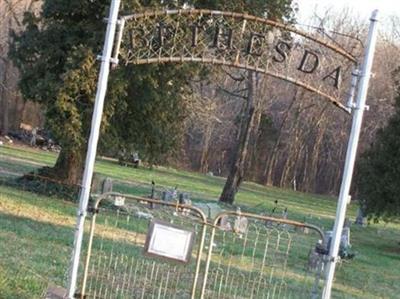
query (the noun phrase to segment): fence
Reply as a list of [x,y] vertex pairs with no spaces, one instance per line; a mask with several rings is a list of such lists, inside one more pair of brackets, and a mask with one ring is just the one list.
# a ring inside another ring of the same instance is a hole
[[[319,274],[322,266],[320,255],[310,264],[309,255],[318,240],[322,239],[322,235],[315,227],[296,222],[232,210],[226,205],[223,212],[215,216],[204,210],[204,205],[185,206],[173,202],[153,200],[145,197],[153,193],[150,185],[114,182],[115,189],[122,192],[127,191],[137,196],[123,195],[125,202],[122,206],[115,206],[115,199],[122,194],[111,194],[98,198],[98,204],[92,203],[92,221],[86,225],[84,257],[81,262],[80,285],[79,295],[91,298],[267,298],[314,297],[321,293],[321,287]],[[56,195],[72,199],[81,187],[63,185],[58,182],[36,177],[31,181],[27,175],[23,180],[3,172],[0,181],[5,197],[18,198],[17,206],[9,207],[15,215],[2,217],[2,222],[7,222],[7,217],[18,218],[19,225],[7,231],[19,236],[17,242],[7,239],[6,250],[0,257],[0,264],[3,275],[0,284],[2,290],[13,289],[8,298],[42,298],[50,285],[65,286],[66,282],[75,220],[76,204],[66,201],[52,201],[62,213],[68,214],[68,219],[45,212],[48,208],[46,200],[38,194]],[[196,236],[191,258],[188,264],[172,262],[149,256],[143,254],[147,230],[151,222],[156,219],[194,232]],[[161,198],[165,189],[153,189],[155,197]],[[42,220],[36,221],[37,215]]]
[[[316,255],[316,259],[310,265],[310,255],[318,240],[323,238],[322,232],[313,226],[286,220],[235,211],[224,211],[214,219],[208,219],[198,207],[116,193],[109,193],[98,198],[91,208],[92,215],[87,254],[82,279],[81,291],[77,297],[98,298],[311,298],[320,296],[321,290],[320,275],[322,268],[322,255]],[[195,233],[195,243],[188,265],[144,254],[147,230],[154,220],[162,221]]]

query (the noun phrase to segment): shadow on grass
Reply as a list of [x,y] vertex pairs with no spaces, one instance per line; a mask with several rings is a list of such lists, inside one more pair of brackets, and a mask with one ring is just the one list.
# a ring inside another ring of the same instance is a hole
[[28,218],[10,215],[0,212],[0,298],[41,298],[46,290],[48,285],[54,284],[59,285],[64,285],[73,242],[73,228],[36,221]]

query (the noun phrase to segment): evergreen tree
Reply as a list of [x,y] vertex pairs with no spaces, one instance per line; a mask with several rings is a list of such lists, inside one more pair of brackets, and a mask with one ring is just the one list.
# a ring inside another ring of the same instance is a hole
[[[45,110],[47,126],[60,144],[62,148],[54,168],[41,168],[40,175],[56,178],[68,184],[78,184],[82,175],[96,89],[99,65],[95,57],[101,53],[106,25],[104,21],[110,0],[91,1],[87,0],[45,0],[39,17],[32,13],[26,13],[24,20],[25,30],[18,34],[13,34],[13,42],[10,54],[21,75],[19,86],[24,98],[40,103]],[[179,138],[185,113],[184,103],[188,90],[182,76],[181,66],[171,66],[157,65],[142,67],[134,66],[120,67],[112,72],[106,98],[101,128],[103,133],[109,128],[110,124],[114,125],[106,139],[111,144],[122,141],[126,143],[133,141],[152,161],[156,161],[179,144]],[[130,12],[149,7],[163,6],[170,8],[183,5],[182,1],[127,1],[122,8]],[[174,84],[166,84],[172,80]]]
[[389,220],[400,216],[400,82],[397,83],[397,96],[395,106],[395,113],[390,119],[386,127],[378,131],[375,142],[371,146],[361,157],[358,166],[357,183],[360,203],[365,213],[376,220],[382,218]]

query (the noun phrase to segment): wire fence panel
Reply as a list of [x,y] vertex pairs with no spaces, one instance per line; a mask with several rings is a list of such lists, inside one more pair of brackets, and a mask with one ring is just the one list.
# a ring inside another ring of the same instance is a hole
[[[117,194],[111,194],[94,204],[91,233],[89,239],[89,247],[82,287],[81,296],[85,295],[89,298],[192,298],[197,291],[197,281],[206,228],[205,223],[206,219],[200,210],[187,206],[174,203]],[[154,219],[189,231],[193,231],[195,235],[194,244],[188,263],[177,262],[145,254],[145,246],[148,229]],[[124,201],[123,205],[119,206],[114,205],[119,201]]]
[[300,224],[282,219],[276,219],[250,214],[227,212],[220,215],[215,219],[211,237],[203,283],[204,298],[320,298],[321,288],[320,276],[322,268],[322,255],[317,254],[313,256],[313,250],[322,236],[318,230],[311,229]]

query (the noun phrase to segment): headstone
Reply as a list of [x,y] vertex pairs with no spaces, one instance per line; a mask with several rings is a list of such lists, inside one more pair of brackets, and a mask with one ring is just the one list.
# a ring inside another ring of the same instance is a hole
[[167,192],[165,191],[164,190],[161,194],[161,200],[163,201],[167,201]]
[[[282,218],[286,220],[288,217],[288,210],[289,209],[285,208],[282,213]],[[286,224],[282,224],[282,227],[285,228],[288,226]]]
[[210,219],[214,219],[216,216],[222,212],[223,212],[223,210],[218,204],[214,203],[192,203],[194,204],[192,205],[202,210],[206,217]]
[[223,212],[223,210],[218,204],[214,203],[209,203],[207,204],[209,211],[209,215],[207,216],[211,219],[215,219],[216,216],[222,212]]
[[229,217],[228,215],[224,215],[224,217],[223,215],[220,221],[220,226],[221,230],[227,231],[231,231],[232,229],[232,227],[229,221]]
[[308,259],[308,267],[309,271],[317,271],[318,269],[318,267],[321,261],[321,256],[327,254],[327,251],[322,241],[323,240],[319,240],[314,248],[311,250],[310,251]]
[[204,213],[207,218],[209,218],[209,214],[210,214],[208,205],[205,203],[193,203],[193,207],[194,206],[199,209]]
[[357,212],[357,216],[355,222],[356,225],[365,226],[365,218],[363,212],[361,208],[358,208]]
[[97,173],[95,172],[93,175],[91,187],[91,193],[94,194],[101,194],[102,190],[103,181],[104,181],[103,177]]
[[161,199],[164,201],[172,201],[173,199],[172,193],[169,191],[163,191],[162,194]]
[[346,227],[350,228],[351,224],[351,222],[349,218],[345,218],[344,224],[343,227],[345,228]]
[[283,219],[287,219],[288,217],[288,210],[286,207],[282,213],[282,217]]
[[113,188],[113,180],[109,177],[105,179],[102,184],[102,189],[101,193],[103,194],[107,193],[112,192]]
[[184,204],[188,205],[192,203],[191,202],[190,197],[188,193],[179,193],[179,202],[180,204]]
[[344,248],[347,248],[351,246],[350,241],[350,228],[348,227],[344,227],[342,233],[340,245],[341,246]]
[[137,152],[134,152],[132,155],[132,161],[134,168],[138,168],[140,164],[140,160],[139,155]]
[[323,244],[325,244],[329,251],[330,246],[333,233],[332,231],[326,231],[325,234],[325,238]]
[[[340,241],[340,249],[342,250],[346,250],[351,247],[350,240],[350,228],[348,227],[344,227],[342,233]],[[326,231],[325,233],[325,237],[324,244],[326,244],[328,249],[330,248],[333,232],[331,231]]]
[[116,196],[114,201],[114,205],[118,207],[124,206],[125,204],[125,197],[121,196]]
[[317,253],[315,249],[312,249],[309,254],[308,261],[308,270],[311,271],[316,271],[318,268],[318,264],[320,259],[320,255]]
[[246,217],[242,216],[237,216],[234,223],[234,231],[237,233],[241,234],[245,234],[247,231],[248,224],[248,220]]

